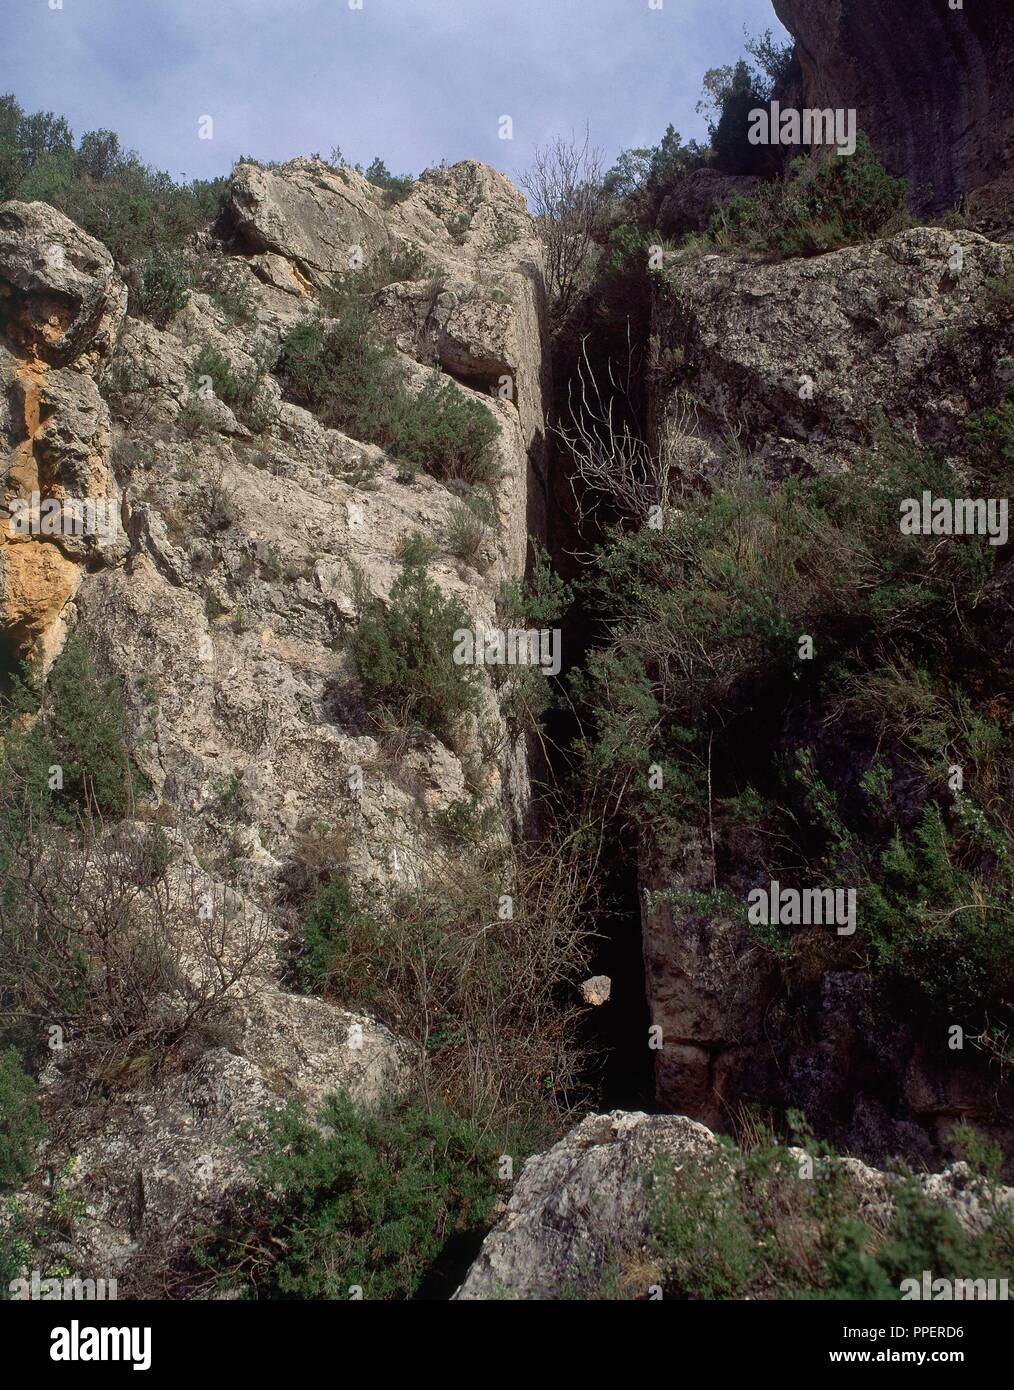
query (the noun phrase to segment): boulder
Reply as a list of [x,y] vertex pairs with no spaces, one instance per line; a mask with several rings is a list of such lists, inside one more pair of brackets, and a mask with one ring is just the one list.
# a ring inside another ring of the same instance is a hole
[[851,446],[869,443],[872,423],[881,411],[900,429],[946,451],[959,446],[969,411],[1003,397],[1006,383],[1003,356],[991,341],[1002,332],[1002,316],[991,315],[989,284],[1006,278],[1014,267],[1014,250],[974,234],[921,226],[876,242],[816,256],[776,262],[732,255],[672,256],[665,291],[657,300],[653,327],[663,353],[681,362],[681,380],[718,436],[734,422],[741,422],[744,443],[761,445],[774,471],[841,466],[848,461]]
[[126,309],[126,289],[116,274],[112,256],[105,247],[48,204],[10,202],[0,206],[0,330],[22,353],[35,355],[52,365],[65,365],[87,352],[99,355],[109,350]]
[[658,1154],[677,1159],[710,1151],[718,1142],[706,1127],[684,1117],[618,1111],[588,1117],[549,1150],[527,1160],[501,1220],[486,1238],[454,1300],[512,1299],[539,1300],[580,1296],[613,1259],[621,1260],[620,1278],[650,1262],[651,1197],[647,1179]]
[[[654,1238],[654,1204],[651,1179],[659,1164],[676,1172],[689,1161],[718,1158],[716,1182],[720,1182],[723,1163],[717,1137],[707,1127],[683,1116],[618,1111],[587,1117],[549,1150],[527,1160],[503,1214],[488,1236],[453,1298],[457,1300],[550,1300],[602,1298],[650,1299],[660,1295],[665,1274]],[[919,1181],[928,1197],[943,1204],[967,1232],[979,1232],[992,1221],[992,1201],[986,1201],[968,1166],[959,1162],[941,1173],[922,1176]],[[841,1164],[862,1215],[875,1227],[892,1213],[892,1176],[848,1157],[817,1161]],[[1014,1203],[1014,1189],[1000,1188],[992,1195],[1001,1207]],[[789,1150],[802,1161],[806,1156],[802,1150]]]

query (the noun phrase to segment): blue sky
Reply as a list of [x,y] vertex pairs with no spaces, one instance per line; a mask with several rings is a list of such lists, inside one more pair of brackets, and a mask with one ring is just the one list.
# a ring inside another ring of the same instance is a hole
[[[273,160],[340,147],[348,160],[366,162],[379,153],[395,173],[416,172],[443,159],[479,158],[512,174],[529,165],[534,145],[589,125],[592,141],[611,158],[624,147],[657,143],[669,121],[687,138],[705,133],[695,110],[703,71],[741,56],[744,28],[783,34],[768,0],[663,0],[659,10],[645,0],[360,0],[275,0],[61,0],[3,0],[0,91],[12,90],[27,110],[49,109],[66,116],[77,134],[98,127],[113,129],[148,162],[187,178],[225,173],[240,154]],[[499,120],[507,114],[513,120],[513,140],[499,139]],[[199,120],[213,117],[213,139],[198,139]]]

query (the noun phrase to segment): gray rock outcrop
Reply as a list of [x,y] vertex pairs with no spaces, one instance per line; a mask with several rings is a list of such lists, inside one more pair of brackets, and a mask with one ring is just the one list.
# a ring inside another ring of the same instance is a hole
[[[652,1176],[662,1168],[677,1174],[681,1166],[701,1159],[724,1163],[718,1139],[708,1128],[682,1115],[650,1115],[640,1112],[615,1111],[587,1117],[549,1150],[527,1160],[503,1215],[485,1240],[463,1282],[452,1297],[457,1300],[544,1300],[614,1297],[645,1299],[660,1296],[665,1273],[656,1236]],[[959,1164],[944,1172],[919,1179],[927,1196],[942,1203],[965,1230],[978,1231],[991,1220],[989,1204],[983,1202],[966,1166]],[[860,1210],[880,1220],[892,1210],[892,1177],[853,1158],[839,1159]],[[1002,1187],[993,1195],[1000,1205],[1014,1202],[1014,1190]]]
[[[151,791],[142,816],[167,828],[177,862],[201,865],[211,899],[231,899],[270,925],[223,1020],[223,1038],[154,1084],[133,1070],[100,1093],[75,1070],[73,1038],[43,1074],[40,1094],[51,1134],[41,1161],[83,1213],[61,1258],[121,1278],[121,1294],[152,1296],[151,1271],[172,1261],[248,1178],[237,1144],[272,1108],[294,1099],[311,1108],[342,1087],[366,1105],[396,1095],[409,1074],[400,1041],[373,1019],[285,989],[279,975],[284,932],[274,913],[284,873],[307,842],[331,869],[377,889],[418,886],[447,854],[437,815],[471,796],[505,828],[525,813],[529,781],[524,739],[508,729],[491,682],[485,678],[480,713],[465,719],[448,744],[420,731],[378,730],[357,692],[348,657],[336,653],[371,595],[386,601],[411,532],[433,543],[430,577],[480,625],[494,626],[500,585],[524,574],[529,533],[543,526],[543,294],[539,245],[523,201],[505,178],[475,163],[431,172],[396,206],[354,172],[300,159],[277,170],[240,165],[216,232],[188,248],[197,289],[165,327],[124,315],[126,295],[107,250],[45,205],[0,207],[0,422],[11,446],[6,495],[115,492],[123,526],[118,545],[85,551],[36,536],[0,545],[3,635],[50,663],[71,628],[84,635],[101,671],[122,681],[139,764]],[[455,393],[487,410],[498,425],[493,512],[467,560],[447,547],[458,497],[423,471],[410,481],[380,447],[333,430],[283,396],[262,358],[295,323],[315,313],[317,292],[330,275],[412,247],[426,260],[426,280],[386,285],[370,301],[377,331],[389,340],[409,390],[418,390],[438,365]],[[207,348],[259,384],[258,418],[223,400],[194,396],[195,359]],[[245,305],[241,316],[224,310],[207,279],[218,268]],[[47,1200],[42,1172],[26,1200]]]

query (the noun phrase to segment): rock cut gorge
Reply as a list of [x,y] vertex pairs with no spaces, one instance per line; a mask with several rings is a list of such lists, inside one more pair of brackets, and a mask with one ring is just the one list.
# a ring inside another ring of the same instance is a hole
[[[1008,497],[1014,352],[1006,11],[985,4],[947,30],[943,6],[776,3],[798,46],[780,79],[782,99],[855,107],[894,181],[869,146],[761,179],[724,170],[699,150],[610,204],[594,231],[580,294],[563,322],[547,305],[543,232],[508,178],[472,160],[385,184],[320,158],[235,166],[213,219],[176,249],[129,265],[46,201],[0,203],[0,406],[4,514],[54,499],[66,524],[0,531],[0,676],[6,697],[0,839],[3,1023],[37,1082],[41,1120],[18,1201],[51,1262],[117,1279],[126,1296],[200,1298],[244,1288],[235,1265],[216,1283],[194,1249],[231,1220],[257,1296],[347,1297],[344,1275],[285,1285],[295,1220],[283,1240],[264,1217],[300,1159],[324,1146],[341,1177],[325,1206],[366,1170],[393,1191],[419,1156],[450,1155],[478,1186],[431,1220],[425,1257],[357,1231],[369,1252],[396,1248],[376,1295],[540,1298],[644,1295],[669,1277],[657,1235],[735,1189],[745,1230],[756,1174],[712,1133],[793,1135],[845,1183],[841,1201],[876,1227],[899,1189],[878,1168],[904,1158],[971,1241],[989,1226],[986,1199],[959,1163],[962,1124],[1010,1151],[1013,601],[1010,537],[903,536],[897,518],[906,496]],[[453,663],[453,634],[459,630],[562,629],[564,674]],[[779,887],[859,903],[849,927],[750,921],[749,894]],[[382,1128],[344,1132],[335,1094],[363,1116],[423,1097],[409,1162]],[[698,1270],[677,1296],[779,1297],[770,1284],[711,1283]],[[675,1211],[659,1205],[656,1159],[685,1179]],[[103,498],[115,526],[74,525],[76,501]],[[903,44],[927,73],[916,100],[901,77]],[[322,1239],[327,1270],[345,1230]],[[426,1201],[446,1175],[427,1168]]]

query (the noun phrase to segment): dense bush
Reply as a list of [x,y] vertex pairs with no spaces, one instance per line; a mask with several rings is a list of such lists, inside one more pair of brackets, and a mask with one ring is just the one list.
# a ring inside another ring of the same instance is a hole
[[130,287],[129,306],[131,314],[150,319],[156,326],[165,327],[185,306],[189,298],[190,274],[180,254],[164,248],[157,248],[146,255],[135,271],[135,283]]
[[451,382],[434,373],[416,396],[404,402],[391,445],[392,452],[400,459],[429,472],[441,481],[460,480],[470,484],[494,484],[500,479],[494,451],[499,425],[486,407],[465,395]]
[[398,1300],[418,1295],[427,1277],[440,1278],[441,1256],[469,1237],[477,1242],[489,1226],[500,1189],[498,1142],[445,1109],[404,1104],[371,1114],[357,1108],[347,1096],[335,1095],[312,1120],[293,1108],[269,1120],[265,1148],[251,1159],[258,1185],[240,1204],[229,1224],[212,1234],[197,1251],[200,1265],[213,1271],[227,1288],[242,1287],[253,1298]]
[[794,162],[789,179],[764,184],[754,197],[736,199],[713,216],[704,242],[722,249],[742,248],[787,257],[810,256],[888,235],[908,225],[906,181],[888,175],[865,135],[860,133],[854,155],[827,154],[816,169],[806,157]]
[[338,318],[303,322],[295,326],[284,339],[277,371],[288,397],[318,414],[325,424],[360,439],[381,442],[375,436],[390,437],[397,388],[393,349],[371,333],[368,302],[354,295],[344,295]]
[[143,787],[143,780],[132,759],[125,736],[126,718],[121,687],[115,679],[103,679],[98,673],[86,642],[72,633],[43,684],[32,671],[18,677],[1,711],[3,739],[0,755],[5,784],[14,797],[21,790],[37,814],[45,802],[45,818],[74,824],[83,811],[114,817],[127,814]]
[[408,476],[419,467],[443,481],[460,479],[470,483],[493,482],[498,477],[494,451],[499,425],[484,404],[463,395],[454,385],[435,374],[414,397],[404,384],[391,347],[379,341],[371,330],[368,301],[343,285],[329,303],[338,310],[338,318],[303,322],[291,330],[284,341],[278,371],[289,398],[315,411],[326,424],[361,440],[377,443],[401,461]]
[[180,248],[187,238],[213,221],[227,183],[222,180],[177,184],[168,174],[147,168],[135,153],[123,150],[116,135],[108,131],[85,132],[75,150],[73,135],[65,121],[48,113],[26,114],[11,95],[0,97],[0,199],[41,200],[52,204],[108,247],[122,268],[143,262],[154,250]]
[[[574,684],[595,726],[583,749],[586,786],[605,805],[617,798],[637,828],[646,853],[677,861],[703,825],[711,827],[716,849],[716,885],[742,895],[742,884],[763,876],[799,884],[834,881],[857,887],[859,919],[855,947],[896,985],[893,1001],[921,1025],[947,1017],[978,1033],[1007,1023],[1014,971],[1011,781],[1014,748],[1005,689],[990,618],[979,603],[997,556],[983,538],[930,539],[900,533],[900,499],[919,495],[962,496],[962,479],[940,458],[885,438],[878,453],[846,475],[769,483],[739,466],[714,480],[715,491],[683,497],[660,531],[617,532],[601,553],[593,603],[610,615],[609,633]],[[783,929],[776,945],[792,954],[807,935]],[[948,781],[952,766],[963,767],[965,789],[956,795]],[[802,635],[813,638],[813,660],[799,660]],[[662,775],[662,789],[648,782],[652,766]],[[849,749],[848,767],[840,765],[843,738]]]
[[1014,987],[1014,951],[1011,940],[1014,923],[1014,864],[1008,839],[991,826],[979,810],[962,799],[957,804],[957,825],[950,827],[939,804],[929,805],[907,837],[898,828],[874,868],[875,879],[863,888],[863,922],[877,967],[930,1002],[937,1017],[975,1019],[989,1014],[991,1000],[1001,1006]]
[[353,941],[379,935],[367,912],[358,901],[344,878],[332,877],[314,887],[301,912],[299,937],[295,942],[290,968],[294,983],[307,992],[356,995],[363,1004],[374,1002],[369,996],[373,985],[367,976],[359,977],[356,990],[344,990],[341,983],[343,971],[353,972]]
[[37,1101],[35,1083],[23,1068],[21,1058],[15,1049],[9,1048],[0,1052],[0,1191],[16,1185],[34,1171],[35,1163],[34,1147],[45,1131]]
[[455,630],[472,628],[471,619],[455,600],[445,597],[420,564],[407,562],[392,587],[389,602],[370,597],[347,644],[367,701],[394,714],[400,726],[418,725],[446,740],[461,716],[478,708],[478,673],[474,666],[454,664]]
[[975,476],[981,495],[1011,498],[1014,493],[1014,394],[998,405],[974,412],[965,420],[965,428],[973,448],[976,463]]
[[414,178],[410,175],[394,176],[388,169],[385,163],[380,157],[376,157],[365,171],[365,178],[384,193],[386,201],[391,204],[403,201],[410,195],[414,186]]
[[232,409],[238,419],[255,432],[263,430],[270,421],[270,400],[264,388],[264,383],[275,356],[275,351],[266,340],[257,340],[249,349],[252,361],[248,368],[236,369],[224,353],[208,344],[202,348],[195,359],[192,369],[192,387],[198,389],[210,382],[215,396]]
[[653,223],[662,202],[682,174],[704,166],[708,160],[708,150],[695,142],[685,143],[670,123],[659,145],[653,147],[624,149],[602,180],[603,193],[607,198],[623,201],[629,222]]
[[[903,1280],[930,1270],[936,1278],[1002,1279],[1008,1277],[1014,1246],[1014,1223],[998,1202],[998,1155],[968,1133],[969,1156],[983,1159],[968,1182],[990,1223],[976,1234],[966,1230],[947,1206],[926,1194],[914,1175],[900,1174],[891,1180],[893,1211],[886,1217],[867,1207],[847,1168],[821,1147],[805,1139],[805,1150],[786,1148],[767,1136],[742,1153],[726,1142],[712,1154],[692,1157],[678,1166],[660,1161],[654,1171],[654,1258],[667,1297],[686,1299],[742,1299],[901,1300]],[[805,1152],[812,1176],[800,1175]]]

